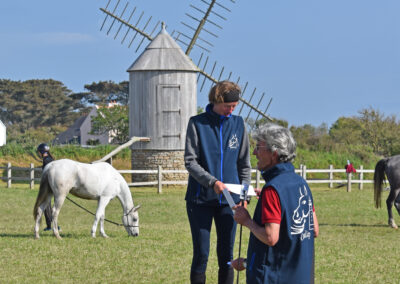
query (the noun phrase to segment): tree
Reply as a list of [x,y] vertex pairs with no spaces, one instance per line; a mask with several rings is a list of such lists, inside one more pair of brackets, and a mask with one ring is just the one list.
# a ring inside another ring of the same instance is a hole
[[361,135],[365,143],[369,144],[373,149],[375,153],[387,156],[393,155],[395,153],[400,150],[400,131],[399,126],[394,115],[386,117],[380,112],[371,108],[367,109],[363,109],[359,111],[362,130]]
[[36,128],[42,126],[64,125],[71,124],[79,114],[77,112],[82,106],[79,101],[74,100],[71,96],[71,91],[61,82],[50,79],[44,80],[32,80],[22,81],[0,80],[0,119],[5,123],[13,126],[17,125],[22,129]]
[[291,131],[297,143],[298,147],[305,149],[312,150],[320,150],[326,147],[322,147],[328,144],[328,129],[327,124],[323,123],[318,127],[313,126],[310,124],[306,124],[302,126],[298,127],[294,126],[290,127],[290,131]]
[[340,117],[331,127],[329,130],[329,134],[332,139],[335,143],[343,143],[347,145],[352,145],[361,144],[362,140],[361,136],[362,128],[360,119],[356,117]]
[[103,134],[110,133],[112,137],[112,143],[119,144],[127,142],[129,138],[129,126],[128,107],[126,106],[116,105],[112,107],[100,107],[98,110],[98,114],[96,117],[92,117],[92,129],[91,134],[96,134],[100,135]]
[[122,105],[127,105],[129,96],[129,82],[125,81],[118,83],[118,84],[112,81],[100,81],[97,83],[93,82],[92,84],[87,84],[83,86],[90,92],[76,94],[81,96],[81,98],[87,103],[92,104],[105,105],[109,102],[114,101]]

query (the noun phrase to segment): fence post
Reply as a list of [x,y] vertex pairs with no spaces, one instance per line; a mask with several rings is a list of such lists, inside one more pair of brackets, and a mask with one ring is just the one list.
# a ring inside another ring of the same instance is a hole
[[351,192],[351,185],[352,173],[348,173],[347,176],[347,192]]
[[260,188],[260,179],[261,173],[257,168],[256,173],[256,188]]
[[333,179],[333,165],[330,165],[329,168],[330,172],[329,173],[329,178],[330,182],[329,184],[329,188],[333,188],[333,181],[332,183]]
[[158,166],[158,193],[161,194],[162,192],[162,168],[159,164]]
[[34,165],[32,162],[30,165],[30,189],[34,189]]
[[11,188],[12,182],[12,175],[11,164],[10,161],[7,165],[7,188]]
[[359,184],[359,190],[362,190],[363,188],[363,174],[364,176],[363,169],[363,165],[360,165],[359,174],[360,183]]
[[302,170],[302,176],[304,180],[308,180],[306,178],[306,165],[303,165]]

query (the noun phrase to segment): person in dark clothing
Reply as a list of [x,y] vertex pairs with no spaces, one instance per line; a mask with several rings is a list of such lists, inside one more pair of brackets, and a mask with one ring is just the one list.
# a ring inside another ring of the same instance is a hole
[[314,283],[314,239],[319,233],[318,221],[316,216],[312,194],[305,180],[295,173],[294,167],[291,162],[295,157],[296,143],[290,131],[286,128],[271,123],[267,123],[259,128],[255,133],[254,137],[257,142],[254,152],[257,158],[257,166],[266,182],[259,195],[258,201],[252,219],[247,210],[241,206],[234,207],[235,211],[234,218],[236,222],[250,229],[250,234],[247,255],[247,259],[240,258],[232,261],[232,266],[238,270],[246,270],[246,281],[251,284],[266,283]]
[[[42,158],[43,162],[42,169],[44,170],[45,166],[54,161],[54,159],[50,152],[50,148],[47,144],[43,143],[41,143],[37,148],[37,152],[40,158]],[[51,202],[47,208],[46,208],[44,212],[46,223],[46,228],[43,230],[47,231],[51,230],[52,213]]]
[[[232,258],[236,229],[236,223],[233,219],[233,213],[222,193],[225,187],[225,183],[241,184],[250,182],[251,169],[250,164],[249,141],[244,122],[240,116],[232,115],[233,111],[238,104],[240,93],[240,89],[237,84],[227,81],[220,81],[209,92],[209,103],[205,112],[190,118],[187,129],[184,159],[186,168],[189,173],[187,192],[185,197],[188,217],[192,234],[193,254],[190,277],[191,283],[206,283],[206,273],[210,244],[210,235],[212,223],[214,219],[217,235],[217,253],[219,269],[218,276],[218,283],[233,284],[234,274],[232,267],[227,264]],[[236,204],[240,202],[240,196],[236,194],[231,194]]]

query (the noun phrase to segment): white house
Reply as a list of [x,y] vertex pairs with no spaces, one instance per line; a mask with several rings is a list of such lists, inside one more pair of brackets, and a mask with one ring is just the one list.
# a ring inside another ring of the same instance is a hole
[[[73,144],[88,145],[95,141],[102,145],[111,143],[112,137],[112,133],[109,133],[101,135],[96,135],[90,134],[92,127],[92,117],[96,117],[99,113],[98,111],[99,107],[94,105],[88,114],[89,115],[82,116],[77,119],[72,126],[68,128],[65,132],[60,133],[53,142],[56,144]],[[113,107],[116,103],[110,103],[107,107]]]
[[0,121],[0,146],[2,146],[6,144],[6,126],[2,123],[4,122]]

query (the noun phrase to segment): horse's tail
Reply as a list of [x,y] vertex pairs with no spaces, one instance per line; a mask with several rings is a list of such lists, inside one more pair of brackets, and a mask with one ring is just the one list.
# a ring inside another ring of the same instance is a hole
[[41,179],[40,186],[36,201],[34,207],[33,212],[34,220],[36,220],[38,213],[38,208],[44,201],[47,197],[51,190],[48,180],[48,171],[45,171],[42,176]]
[[385,177],[385,168],[387,161],[387,159],[382,159],[376,164],[374,174],[374,193],[375,207],[377,208],[381,207],[381,197],[382,187],[383,181]]

